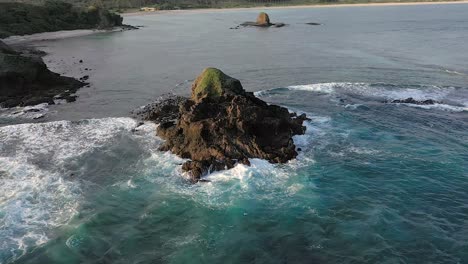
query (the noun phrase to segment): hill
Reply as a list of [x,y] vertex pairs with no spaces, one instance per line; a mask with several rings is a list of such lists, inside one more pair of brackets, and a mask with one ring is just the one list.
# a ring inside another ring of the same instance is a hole
[[13,35],[22,35],[45,32],[64,30],[106,28],[122,25],[123,18],[120,16],[107,10],[101,6],[78,7],[68,3],[57,1],[46,1],[40,5],[14,2],[0,2],[0,38],[4,38]]

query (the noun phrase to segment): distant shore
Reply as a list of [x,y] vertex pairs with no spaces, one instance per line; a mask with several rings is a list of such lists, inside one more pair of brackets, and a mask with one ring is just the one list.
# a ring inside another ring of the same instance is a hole
[[169,10],[160,10],[152,12],[147,12],[141,11],[124,13],[120,14],[125,17],[126,16],[152,15],[156,14],[177,13],[208,13],[212,12],[233,11],[253,10],[276,9],[284,9],[307,8],[324,8],[347,7],[368,7],[391,6],[402,6],[425,5],[432,5],[455,4],[468,4],[468,0],[463,0],[459,1],[436,1],[406,2],[398,2],[376,3],[365,3],[343,4],[319,4],[301,5],[279,6],[262,6],[246,7],[224,8],[215,8],[193,9]]

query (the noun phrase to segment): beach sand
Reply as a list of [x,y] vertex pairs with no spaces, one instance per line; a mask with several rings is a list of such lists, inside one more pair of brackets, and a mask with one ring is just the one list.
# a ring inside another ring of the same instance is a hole
[[52,40],[84,36],[98,33],[111,32],[116,32],[124,30],[122,27],[114,27],[116,28],[103,30],[93,29],[66,30],[61,31],[38,33],[29,35],[17,36],[11,36],[7,38],[1,40],[5,43],[9,45],[18,45],[47,40]]

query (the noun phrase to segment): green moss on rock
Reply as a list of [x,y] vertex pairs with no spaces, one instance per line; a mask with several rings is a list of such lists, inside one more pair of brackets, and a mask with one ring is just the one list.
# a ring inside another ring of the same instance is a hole
[[242,94],[245,92],[239,80],[238,80],[227,75],[220,70],[215,68],[206,68],[197,78],[193,84],[192,89],[192,100],[197,102],[207,97],[214,98],[219,97],[225,94]]

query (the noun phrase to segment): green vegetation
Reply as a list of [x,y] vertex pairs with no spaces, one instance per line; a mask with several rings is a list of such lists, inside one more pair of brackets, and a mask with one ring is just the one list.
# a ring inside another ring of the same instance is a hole
[[205,68],[202,73],[198,76],[193,85],[192,92],[192,98],[196,101],[206,97],[218,97],[227,92],[237,94],[243,93],[243,89],[239,81],[227,75],[220,70],[215,68]]
[[193,88],[192,95],[197,98],[210,97],[218,97],[222,95],[223,91],[223,83],[228,76],[221,71],[217,69],[213,68],[206,68],[202,73],[196,80]]
[[101,6],[97,6],[91,5],[85,8],[81,7],[76,7],[69,3],[54,1],[47,1],[42,5],[35,5],[20,3],[0,3],[0,38],[4,38],[13,35],[22,35],[45,32],[64,30],[103,28],[122,25],[123,18],[117,14],[107,11]]

